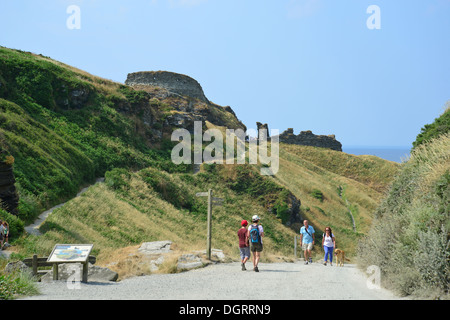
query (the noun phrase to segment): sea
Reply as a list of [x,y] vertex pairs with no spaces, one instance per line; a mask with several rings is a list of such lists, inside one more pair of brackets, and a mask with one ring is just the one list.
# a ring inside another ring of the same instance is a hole
[[350,154],[357,155],[373,155],[383,159],[395,162],[401,163],[409,159],[410,155],[411,147],[385,147],[379,146],[381,147],[359,146],[354,146],[344,147],[343,145],[343,152]]

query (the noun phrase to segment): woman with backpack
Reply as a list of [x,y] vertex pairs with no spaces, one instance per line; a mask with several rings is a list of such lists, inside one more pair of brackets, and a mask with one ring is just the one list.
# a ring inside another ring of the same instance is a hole
[[263,228],[259,223],[260,218],[257,214],[252,217],[252,223],[248,229],[248,236],[250,240],[251,250],[253,253],[253,263],[255,272],[259,272],[258,265],[260,258],[260,254],[263,250],[263,244],[262,237],[264,237],[264,232]]

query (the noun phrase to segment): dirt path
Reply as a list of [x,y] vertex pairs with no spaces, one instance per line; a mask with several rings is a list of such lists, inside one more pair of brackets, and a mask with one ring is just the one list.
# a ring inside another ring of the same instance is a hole
[[[26,232],[30,234],[37,235],[41,235],[39,228],[40,226],[55,209],[62,207],[65,203],[61,203],[40,214],[33,224],[31,224],[25,227]],[[90,186],[88,186],[80,190],[80,191],[76,196],[76,197],[80,197],[83,193],[87,191]],[[98,178],[95,183],[95,184],[99,183],[104,182],[104,178]]]
[[[66,300],[93,299],[108,300],[112,299],[125,300],[129,299],[138,300],[240,300],[244,301],[255,300],[309,300],[313,299],[326,300],[332,299],[345,300],[384,300],[399,299],[395,295],[385,289],[370,289],[366,281],[366,275],[353,265],[348,264],[341,268],[327,266],[317,263],[305,265],[301,262],[294,263],[262,263],[259,268],[261,272],[245,271],[240,271],[240,263],[235,263],[211,265],[204,268],[176,274],[154,275],[133,278],[115,283],[95,283],[79,284],[78,288],[74,288],[63,281],[38,285],[42,295],[27,298],[47,300],[59,299]],[[252,283],[258,283],[255,291]]]
[[[41,235],[39,228],[41,225],[54,210],[63,206],[66,202],[64,202],[53,207],[48,210],[47,210],[40,214],[36,220],[31,224],[27,226],[24,228],[27,233],[34,235]],[[7,249],[5,250],[0,250],[0,257],[3,257],[7,259],[9,258],[12,252]],[[87,186],[79,191],[79,192],[75,197],[75,198],[80,196],[89,189],[90,186]],[[98,178],[94,184],[104,182],[104,178]]]

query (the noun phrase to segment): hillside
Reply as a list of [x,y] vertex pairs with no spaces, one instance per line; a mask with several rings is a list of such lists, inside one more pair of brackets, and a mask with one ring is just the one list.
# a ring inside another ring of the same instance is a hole
[[450,236],[450,136],[448,122],[449,108],[434,122],[424,127],[414,143],[415,147],[412,152],[410,160],[403,165],[399,174],[394,181],[387,195],[376,210],[373,223],[364,241],[362,241],[358,252],[361,268],[372,265],[380,266],[382,285],[397,292],[402,295],[413,295],[421,298],[448,299],[448,294],[450,279]]
[[[260,215],[266,232],[264,261],[293,258],[293,240],[303,219],[308,219],[317,231],[317,245],[325,226],[331,226],[337,238],[338,246],[344,247],[351,259],[356,252],[356,243],[368,230],[372,220],[372,214],[399,169],[399,164],[368,156],[355,156],[327,149],[284,144],[280,144],[280,170],[274,178],[259,175],[260,165],[202,165],[199,173],[193,174],[191,165],[174,165],[170,158],[171,147],[170,135],[174,128],[189,126],[193,120],[203,120],[204,127],[245,128],[231,109],[148,85],[131,87],[96,77],[43,56],[0,47],[0,145],[11,157],[19,198],[18,216],[14,243],[15,259],[33,254],[48,255],[55,243],[94,242],[94,253],[101,265],[114,264],[117,257],[126,257],[128,251],[145,241],[171,240],[179,253],[205,248],[206,200],[195,197],[195,193],[213,189],[215,195],[225,199],[224,205],[214,209],[213,226],[213,247],[221,249],[231,258],[237,259],[236,233],[242,219],[250,219],[253,214]],[[93,186],[81,196],[67,202],[62,208],[55,210],[41,227],[42,236],[20,234],[24,223],[29,223],[45,209],[74,197],[79,189],[104,175],[105,183]],[[321,256],[320,246],[316,246],[316,258]]]
[[[301,211],[302,218],[309,220],[316,230],[319,241],[326,226],[330,226],[336,236],[337,246],[345,249],[349,256],[355,255],[358,239],[367,232],[370,227],[374,211],[383,197],[393,178],[400,168],[399,164],[381,159],[373,156],[355,156],[332,150],[303,146],[280,144],[280,169],[274,180],[287,187],[302,202]],[[296,225],[294,230],[298,230],[300,225]],[[353,226],[353,220],[355,224],[355,230]]]
[[[104,175],[106,171],[119,167],[137,170],[151,165],[165,170],[184,171],[189,170],[188,166],[174,167],[169,160],[171,147],[170,134],[178,123],[177,117],[184,113],[176,109],[186,101],[184,96],[155,98],[147,92],[135,90],[131,87],[100,78],[40,55],[0,47],[0,147],[7,150],[15,158],[14,171],[20,196],[19,209],[21,219],[30,222],[39,212],[74,196],[81,186],[85,185]],[[242,126],[230,108],[215,105],[210,108],[218,124],[234,128]],[[210,110],[201,102],[189,98],[191,105],[201,104],[203,109]]]

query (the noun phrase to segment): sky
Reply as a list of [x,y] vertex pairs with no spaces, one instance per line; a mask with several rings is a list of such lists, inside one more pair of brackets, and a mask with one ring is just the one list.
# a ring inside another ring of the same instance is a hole
[[[153,0],[0,0],[0,45],[44,55],[104,78],[124,83],[129,72],[166,70],[187,75],[199,81],[209,101],[224,106],[231,106],[240,120],[249,128],[256,129],[256,122],[268,123],[270,129],[285,130],[292,127],[295,134],[309,129],[316,134],[334,134],[344,147],[357,146],[410,147],[422,127],[441,115],[450,96],[450,0]],[[71,6],[76,6],[80,13],[70,10]]]

